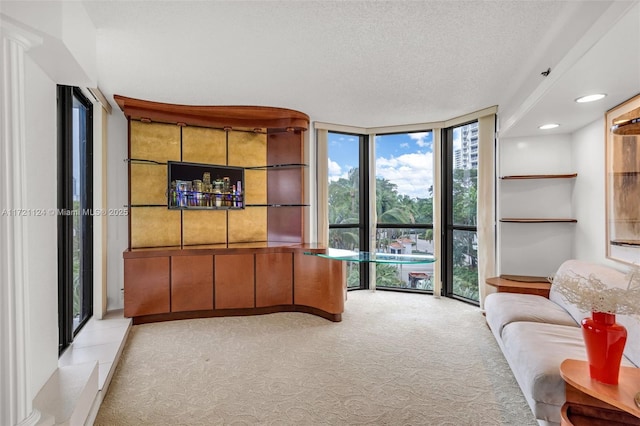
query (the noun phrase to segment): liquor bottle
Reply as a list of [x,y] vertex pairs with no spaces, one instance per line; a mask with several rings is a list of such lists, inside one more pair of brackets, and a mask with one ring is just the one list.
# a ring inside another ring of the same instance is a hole
[[237,187],[237,207],[242,207],[242,183],[239,179],[237,182],[236,189]]

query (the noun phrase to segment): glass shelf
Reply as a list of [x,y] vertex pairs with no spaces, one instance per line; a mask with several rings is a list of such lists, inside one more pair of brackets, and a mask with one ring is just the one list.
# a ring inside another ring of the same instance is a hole
[[[149,207],[156,207],[167,208],[170,210],[241,210],[243,207],[241,206],[172,206],[167,206],[167,204],[135,204],[126,206],[130,208]],[[248,204],[244,206],[245,207],[272,207],[276,208],[283,207],[308,207],[310,204]]]
[[310,205],[308,204],[294,204],[274,203],[269,203],[265,204],[246,204],[245,207],[307,207]]
[[163,165],[167,166],[167,162],[161,162],[153,160],[143,159],[135,159],[131,158],[133,159],[126,159],[123,161],[135,164],[144,164]]
[[304,168],[309,166],[307,164],[297,163],[287,163],[285,164],[278,164],[262,166],[245,167],[246,170],[276,170],[287,169]]
[[[309,166],[307,164],[299,163],[286,163],[284,164],[279,164],[259,166],[243,167],[246,170],[279,170],[286,169],[305,168]],[[167,162],[163,162],[152,160],[146,159],[128,158],[123,160],[129,163],[163,165],[167,165]],[[215,165],[221,167],[229,167],[231,166]]]
[[349,261],[363,263],[396,264],[421,264],[434,263],[437,259],[432,255],[403,254],[356,252],[348,250],[334,249],[329,248],[326,253],[319,253],[305,252],[304,255],[311,255],[325,258],[335,260]]

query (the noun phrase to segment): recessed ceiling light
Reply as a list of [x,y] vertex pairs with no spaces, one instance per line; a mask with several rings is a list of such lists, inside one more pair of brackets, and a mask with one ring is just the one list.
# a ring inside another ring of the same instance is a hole
[[544,130],[552,129],[555,128],[559,127],[559,124],[555,123],[548,123],[550,124],[546,124],[539,126],[539,129]]
[[607,95],[605,94],[592,94],[584,96],[575,99],[575,102],[580,103],[584,103],[596,101],[601,99],[605,97]]

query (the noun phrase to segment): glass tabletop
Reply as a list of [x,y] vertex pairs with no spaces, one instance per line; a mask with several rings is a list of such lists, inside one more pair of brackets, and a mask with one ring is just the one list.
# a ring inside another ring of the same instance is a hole
[[419,264],[434,263],[437,259],[432,255],[409,254],[374,253],[368,252],[356,252],[348,250],[336,249],[329,248],[326,253],[317,253],[305,252],[306,255],[313,255],[329,259],[365,263],[409,264]]

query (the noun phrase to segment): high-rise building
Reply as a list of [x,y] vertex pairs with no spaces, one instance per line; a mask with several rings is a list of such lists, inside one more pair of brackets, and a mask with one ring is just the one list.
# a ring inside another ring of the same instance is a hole
[[454,150],[454,167],[457,169],[477,169],[478,165],[478,122],[474,122],[460,127],[461,147]]

